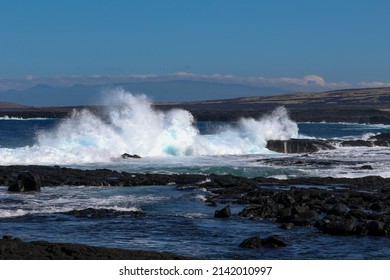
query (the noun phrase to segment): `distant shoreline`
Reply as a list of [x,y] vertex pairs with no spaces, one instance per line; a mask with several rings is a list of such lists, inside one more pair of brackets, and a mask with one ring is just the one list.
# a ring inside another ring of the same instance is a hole
[[[354,123],[377,124],[390,124],[390,111],[370,108],[288,108],[291,119],[297,122],[337,122]],[[190,111],[198,121],[235,121],[243,117],[258,118],[272,111],[275,107],[252,109],[218,109],[206,108],[185,104],[166,104],[153,106],[158,110],[183,109]],[[103,118],[106,113],[105,107],[101,106],[76,106],[74,107],[35,107],[13,108],[0,108],[0,117],[31,118],[65,118],[69,116],[73,110],[78,110],[87,109]]]

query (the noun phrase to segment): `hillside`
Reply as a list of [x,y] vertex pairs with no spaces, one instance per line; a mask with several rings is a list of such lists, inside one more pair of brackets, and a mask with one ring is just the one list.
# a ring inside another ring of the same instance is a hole
[[[353,89],[332,91],[317,93],[302,93],[267,96],[245,97],[240,98],[200,101],[193,102],[159,103],[155,103],[155,107],[160,110],[169,110],[175,108],[181,108],[189,111],[194,115],[197,120],[228,121],[236,120],[242,117],[258,117],[272,110],[278,106],[283,106],[287,107],[293,120],[301,122],[322,122],[320,121],[335,122],[371,123],[384,124],[390,124],[390,88],[375,88],[373,89]],[[0,116],[31,117],[52,117],[61,118],[67,116],[73,108],[88,108],[98,114],[103,112],[102,107],[96,106],[35,107],[27,107],[15,104],[3,102],[3,106],[0,106]]]

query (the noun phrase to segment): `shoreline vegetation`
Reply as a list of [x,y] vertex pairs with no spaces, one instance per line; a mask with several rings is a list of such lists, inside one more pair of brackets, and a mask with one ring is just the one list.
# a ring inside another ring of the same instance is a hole
[[[30,191],[29,186],[38,187],[36,191],[47,187],[64,185],[73,186],[100,186],[104,188],[112,186],[129,187],[148,185],[170,186],[174,185],[178,188],[204,188],[212,193],[204,203],[216,210],[214,219],[229,219],[234,215],[259,221],[266,220],[279,224],[282,229],[290,230],[296,227],[314,227],[324,234],[347,236],[390,236],[390,179],[377,176],[370,176],[358,178],[307,177],[282,180],[263,177],[250,178],[227,175],[173,174],[151,174],[118,172],[107,169],[85,170],[53,166],[0,166],[0,185],[9,186],[9,191]],[[122,259],[175,259],[184,257],[158,252],[128,251],[117,249],[99,248],[74,244],[49,243],[43,241],[25,242],[6,235],[0,242],[0,259]],[[246,237],[237,246],[252,248],[263,246],[271,239],[269,247],[288,246],[283,240],[283,236],[271,236],[261,241],[256,237]],[[68,215],[103,217],[115,217],[115,213],[106,209],[91,209],[67,212]],[[245,208],[239,213],[231,213],[229,204],[241,204]],[[11,189],[16,184],[23,187],[18,189]],[[310,189],[299,186],[311,186]],[[134,213],[135,216],[143,213]]]

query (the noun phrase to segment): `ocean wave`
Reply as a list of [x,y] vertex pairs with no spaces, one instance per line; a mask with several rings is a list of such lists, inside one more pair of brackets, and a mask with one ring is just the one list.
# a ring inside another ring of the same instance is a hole
[[246,118],[239,120],[235,126],[228,126],[218,131],[214,134],[202,135],[196,127],[194,118],[190,112],[180,109],[176,109],[165,112],[154,110],[151,103],[145,95],[135,96],[118,88],[111,96],[115,96],[107,101],[108,111],[104,119],[87,110],[73,111],[70,117],[63,120],[52,130],[40,131],[37,136],[37,141],[33,146],[10,149],[0,149],[0,164],[81,164],[101,162],[110,162],[124,153],[137,154],[143,157],[166,156],[240,155],[270,153],[265,147],[268,139],[285,140],[298,137],[298,125],[289,118],[287,110],[283,107],[276,108],[273,112],[258,119]]

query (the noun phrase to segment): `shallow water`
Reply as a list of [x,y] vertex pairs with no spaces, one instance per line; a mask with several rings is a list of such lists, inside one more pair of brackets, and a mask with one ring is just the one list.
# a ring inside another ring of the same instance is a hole
[[[0,187],[0,198],[3,216],[0,220],[0,233],[18,236],[25,240],[44,240],[56,242],[67,242],[119,248],[166,251],[197,258],[212,259],[255,259],[259,258],[272,259],[384,259],[388,258],[390,251],[385,245],[390,242],[389,238],[355,237],[338,237],[325,235],[313,228],[297,227],[290,231],[279,229],[277,224],[267,221],[250,220],[236,215],[243,207],[231,205],[233,215],[232,219],[213,219],[215,208],[206,205],[203,200],[208,195],[207,191],[190,189],[178,190],[174,186],[116,187],[105,188],[95,187],[64,187],[44,188],[41,193],[16,195],[8,193],[5,187]],[[141,210],[145,215],[141,217],[122,216],[114,218],[93,219],[76,217],[61,213],[74,209],[84,209],[89,207],[128,211]],[[288,247],[271,250],[266,248],[256,250],[239,248],[239,244],[248,237],[256,235],[266,237],[274,234],[280,234],[287,241]],[[3,210],[7,208],[12,209],[17,208],[21,211],[12,213]]]

